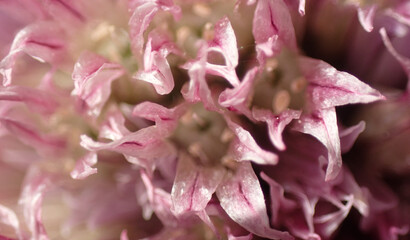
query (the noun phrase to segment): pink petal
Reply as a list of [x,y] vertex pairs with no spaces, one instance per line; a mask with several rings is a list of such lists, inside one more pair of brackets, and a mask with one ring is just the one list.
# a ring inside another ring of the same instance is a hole
[[327,148],[328,152],[328,164],[326,172],[325,180],[328,181],[334,179],[339,173],[341,169],[342,163],[341,155],[340,142],[337,124],[336,113],[334,108],[330,108],[328,109],[324,109],[315,112],[310,115],[303,115],[297,123],[294,129],[303,133],[310,134],[316,138]]
[[127,233],[127,230],[124,229],[121,233],[120,238],[120,240],[129,240]]
[[149,200],[157,216],[165,226],[169,226],[174,227],[177,225],[178,221],[176,217],[172,214],[171,210],[172,206],[172,202],[171,195],[160,188],[155,187],[150,179],[146,173],[142,172],[141,177],[145,186],[147,190]]
[[307,1],[303,0],[299,0],[299,4],[298,9],[300,15],[303,16],[305,15],[305,2]]
[[26,223],[29,229],[32,234],[32,239],[45,240],[49,239],[46,232],[45,228],[42,222],[42,202],[45,194],[47,190],[51,187],[52,183],[52,177],[44,173],[40,173],[39,170],[31,169],[26,178],[22,192],[19,202],[23,207],[23,211]]
[[249,162],[239,163],[239,164],[234,175],[227,175],[216,191],[217,196],[220,202],[221,206],[232,219],[247,230],[259,236],[271,239],[294,239],[286,232],[281,232],[270,228],[264,199],[263,193],[258,180]]
[[235,123],[230,120],[226,118],[227,123],[229,127],[234,133],[236,137],[231,143],[230,152],[236,161],[252,161],[259,164],[270,164],[275,165],[278,161],[277,155],[271,152],[261,149],[255,141],[250,133]]
[[159,7],[154,2],[150,2],[146,1],[146,2],[136,7],[129,21],[130,34],[131,42],[133,50],[136,54],[141,54],[144,43],[144,39],[143,34],[148,27],[155,15],[159,11]]
[[36,89],[19,86],[12,86],[10,87],[0,87],[0,100],[13,101],[18,101],[23,102],[32,109],[37,111],[42,114],[47,114],[45,115],[51,114],[55,111],[59,104],[54,100],[54,96],[44,91]]
[[176,152],[175,147],[171,144],[163,140],[169,133],[166,130],[160,129],[156,126],[151,126],[129,134],[124,136],[121,138],[111,142],[97,142],[85,135],[81,135],[81,140],[80,145],[90,151],[96,151],[107,150],[116,152],[124,155],[130,162],[143,167],[148,171],[152,171],[157,160],[164,159],[170,159],[175,158]]
[[38,131],[27,124],[21,122],[6,118],[0,118],[0,123],[3,127],[7,129],[9,133],[13,134],[15,136],[22,142],[29,146],[34,147],[38,151],[47,155],[56,154],[64,149],[67,143],[62,139],[55,137],[42,134],[38,132]]
[[405,25],[410,26],[410,13],[409,15],[410,7],[410,3],[406,1],[401,1],[403,2],[399,2],[394,8],[395,9],[386,9],[384,13],[388,16],[392,17],[393,18],[398,22]]
[[159,51],[152,51],[151,44],[153,39],[149,38],[146,47],[144,55],[144,71],[140,71],[136,73],[133,77],[134,78],[151,83],[154,87],[158,94],[164,95],[169,93],[173,90],[174,86],[174,81],[172,73],[170,67],[166,58],[168,54],[163,54]]
[[224,175],[223,169],[199,167],[195,165],[188,155],[182,153],[179,157],[178,167],[171,194],[173,205],[172,211],[177,216],[191,212],[199,212],[204,210]]
[[97,154],[93,152],[90,152],[78,160],[75,166],[74,170],[71,171],[70,174],[73,179],[84,179],[93,174],[97,173],[97,169],[91,167],[97,163]]
[[154,103],[150,102],[144,102],[135,106],[132,112],[132,115],[147,119],[155,122],[164,121],[178,121],[179,119],[185,111],[186,109],[186,105],[182,104],[175,107],[171,109],[166,108],[159,104]]
[[129,21],[130,35],[132,48],[135,54],[140,55],[142,54],[142,50],[144,43],[144,37],[143,35],[146,30],[156,14],[159,10],[168,11],[172,13],[175,19],[179,19],[181,15],[181,9],[177,6],[173,4],[172,0],[154,1],[143,0],[141,1],[137,1],[134,6],[131,7],[132,15]]
[[284,188],[278,183],[269,177],[269,176],[262,172],[260,176],[265,181],[269,184],[270,191],[271,207],[271,215],[272,213],[271,219],[274,226],[279,224],[279,214],[281,210],[284,211],[291,209],[295,207],[295,203],[292,201],[285,198],[284,193]]
[[374,17],[377,9],[377,5],[376,4],[372,4],[374,5],[367,6],[363,8],[359,7],[357,8],[359,20],[362,26],[365,30],[365,31],[370,32],[372,31],[374,27],[373,26]]
[[313,220],[316,225],[319,225],[315,228],[326,238],[329,238],[339,227],[342,222],[347,216],[348,215],[353,204],[353,199],[354,199],[352,195],[346,197],[345,202],[346,200],[346,204],[343,206],[337,211],[329,213],[319,216],[315,216]]
[[273,145],[278,149],[282,151],[286,149],[286,147],[282,139],[282,133],[286,126],[294,119],[298,119],[301,115],[301,111],[287,110],[278,115],[274,115],[270,110],[266,110],[258,109],[254,108],[252,112],[253,116],[256,120],[266,122],[268,129],[269,137]]
[[341,147],[341,152],[344,153],[349,152],[352,147],[360,133],[362,133],[365,129],[365,123],[366,122],[362,121],[355,125],[346,129],[340,130],[339,132]]
[[385,29],[386,28],[381,28],[379,31],[379,32],[382,37],[383,42],[386,47],[391,54],[397,59],[407,75],[408,81],[407,89],[410,90],[410,59],[403,56],[396,51],[393,46],[389,38]]
[[[18,239],[22,239],[22,231],[20,228],[20,226],[19,221],[15,213],[10,209],[0,204],[0,223],[7,225],[13,228],[15,231],[18,238]],[[1,238],[1,234],[0,236]]]
[[302,73],[309,83],[307,90],[312,105],[311,107],[315,109],[320,109],[349,104],[360,103],[368,103],[385,99],[378,91],[372,88],[355,77],[346,72],[342,72],[338,71],[330,65],[322,61],[305,57],[300,57],[300,65]]
[[115,111],[115,110],[107,114],[106,120],[107,118],[107,120],[102,126],[100,129],[99,133],[99,137],[109,139],[113,141],[121,139],[124,135],[126,135],[130,134],[130,132],[125,126],[125,119],[120,111]]
[[18,32],[15,38],[8,54],[0,63],[0,72],[3,76],[3,86],[7,86],[11,84],[12,80],[12,72],[16,61],[19,54],[25,53],[42,62],[47,62],[53,65],[57,65],[63,56],[66,43],[64,37],[64,35],[59,27],[52,23],[46,22],[40,22],[26,27]]
[[232,111],[238,111],[251,118],[251,114],[248,106],[248,100],[252,93],[251,93],[255,78],[258,68],[254,67],[246,73],[245,77],[239,85],[231,89],[227,89],[221,93],[218,100],[220,105],[227,108]]
[[208,53],[212,51],[220,52],[223,56],[225,60],[225,66],[207,63],[207,72],[213,74],[218,75],[224,77],[234,86],[239,85],[239,81],[236,75],[235,69],[238,64],[238,50],[237,46],[236,37],[230,22],[228,18],[224,17],[215,24],[214,31],[215,36],[213,40],[209,44],[207,51]]
[[61,21],[64,25],[73,25],[74,22],[80,24],[85,22],[86,20],[85,14],[83,13],[84,7],[81,3],[81,1],[53,0],[42,0],[43,4],[48,13],[57,21]]
[[[287,46],[295,50],[297,49],[296,45],[296,41],[294,29],[289,11],[285,3],[281,0],[275,0],[271,1],[267,0],[259,0],[256,7],[253,22],[253,35],[255,39],[257,46],[262,45],[274,40],[274,43],[270,44],[272,51],[272,55],[267,55],[268,58],[280,50],[283,45]],[[261,59],[261,55],[256,58]]]
[[[206,72],[206,57],[201,57],[200,59],[192,62],[183,67],[188,68],[189,82],[184,85],[181,92],[185,100],[189,102],[193,103],[201,101],[208,110],[215,110],[216,108],[215,104],[212,97],[211,92],[208,86],[205,78]],[[206,56],[205,52],[206,52],[207,45],[203,41],[200,47],[198,55],[201,56]]]
[[124,74],[124,69],[118,64],[108,62],[107,60],[100,56],[89,52],[85,52],[80,57],[78,61],[75,65],[72,77],[74,81],[75,88],[72,92],[72,95],[76,96],[80,103],[80,107],[86,109],[90,115],[98,116],[101,111],[111,92],[111,82],[117,78]]

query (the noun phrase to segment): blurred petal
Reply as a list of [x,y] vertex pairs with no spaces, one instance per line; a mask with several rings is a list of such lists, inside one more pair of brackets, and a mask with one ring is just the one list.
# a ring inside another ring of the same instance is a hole
[[37,111],[42,114],[52,114],[56,109],[59,105],[57,101],[55,100],[54,96],[49,93],[48,92],[36,89],[19,86],[11,86],[9,87],[0,87],[0,100],[13,101],[18,101],[23,102],[29,107]]
[[231,111],[237,111],[251,118],[251,114],[248,105],[248,100],[252,93],[253,84],[255,80],[255,76],[259,68],[255,67],[248,71],[243,79],[239,85],[231,89],[227,89],[223,91],[220,95],[218,100],[220,105],[227,108]]
[[40,22],[28,26],[18,32],[15,38],[8,54],[0,63],[0,72],[3,76],[3,86],[9,86],[12,82],[12,72],[16,61],[19,54],[25,53],[42,62],[46,62],[55,65],[59,63],[64,53],[66,43],[64,37],[64,33],[62,33],[60,28],[53,23],[47,22]]
[[362,26],[367,32],[371,32],[372,31],[374,27],[373,26],[374,17],[377,9],[378,8],[376,4],[372,4],[374,5],[367,6],[362,8],[362,7],[357,8],[359,20]]
[[70,174],[73,179],[84,179],[93,174],[97,173],[97,169],[91,167],[97,163],[97,154],[93,152],[90,152],[78,160],[75,166],[74,170],[72,170]]
[[348,152],[352,147],[360,133],[362,133],[365,129],[365,123],[366,122],[362,121],[358,123],[358,124],[348,128],[341,130],[339,130],[340,141],[341,145],[341,152],[344,153]]
[[407,75],[408,80],[407,89],[410,90],[410,59],[403,56],[396,51],[393,46],[389,38],[385,29],[383,28],[382,27],[379,31],[379,32],[382,37],[383,42],[386,47],[391,54],[395,57],[400,64]]
[[[2,223],[12,227],[15,231],[18,238],[18,239],[22,239],[22,230],[21,232],[19,221],[15,213],[10,209],[0,204],[0,223]],[[1,234],[0,237],[1,239]]]

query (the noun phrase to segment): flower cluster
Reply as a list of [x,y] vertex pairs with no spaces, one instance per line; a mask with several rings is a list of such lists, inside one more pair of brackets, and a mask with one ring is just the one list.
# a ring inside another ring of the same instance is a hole
[[0,72],[2,79],[0,90],[0,239],[38,240],[55,239],[261,239],[369,239],[394,240],[408,233],[410,154],[407,145],[410,140],[410,47],[410,2],[397,0],[392,1],[280,0],[91,0],[0,1]]

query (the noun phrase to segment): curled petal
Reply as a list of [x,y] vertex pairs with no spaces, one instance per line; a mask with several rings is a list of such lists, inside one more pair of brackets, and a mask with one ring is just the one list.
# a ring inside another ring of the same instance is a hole
[[179,6],[174,5],[172,0],[156,1],[152,1],[144,0],[142,1],[137,1],[135,5],[131,7],[132,15],[129,21],[130,33],[131,43],[134,53],[138,55],[142,55],[142,51],[144,43],[144,38],[143,34],[159,10],[168,11],[172,13],[175,19],[179,19],[181,15],[181,10]]
[[125,120],[121,112],[117,111],[115,111],[108,114],[107,118],[107,122],[102,126],[99,133],[99,137],[104,138],[106,138],[114,141],[120,139],[125,135],[131,134],[130,133],[130,132],[125,126]]
[[78,160],[75,166],[74,170],[72,170],[70,174],[73,179],[84,179],[93,174],[97,173],[97,169],[91,167],[97,163],[97,154],[93,152],[90,152]]
[[220,52],[223,56],[225,60],[225,65],[219,65],[207,63],[207,72],[213,74],[218,75],[224,77],[234,86],[239,85],[239,81],[236,75],[235,69],[238,64],[238,59],[239,59],[237,46],[236,37],[230,22],[228,18],[224,17],[215,24],[214,32],[215,36],[213,40],[209,43],[207,51],[208,53],[212,51]]
[[224,173],[223,169],[211,168],[205,168],[197,166],[191,160],[187,154],[180,154],[178,165],[177,172],[172,189],[171,195],[173,204],[173,208],[171,209],[176,216],[183,215],[181,214],[192,212],[198,213],[204,210],[223,177]]
[[310,134],[316,138],[327,148],[328,152],[328,164],[326,172],[325,180],[328,181],[333,179],[337,176],[341,169],[342,163],[341,155],[340,140],[338,130],[336,117],[336,113],[334,108],[327,109],[323,109],[315,112],[310,115],[303,115],[297,123],[294,129],[303,133]]
[[52,23],[46,22],[40,22],[26,27],[18,32],[15,38],[8,54],[0,63],[0,72],[3,76],[3,86],[7,86],[11,84],[12,80],[12,71],[19,54],[25,53],[42,62],[47,62],[53,65],[57,64],[61,59],[63,55],[66,43],[64,39],[64,35],[59,27]]
[[[201,101],[208,110],[215,110],[216,108],[215,104],[212,98],[211,92],[209,88],[205,78],[206,72],[206,57],[201,57],[200,59],[185,65],[184,68],[188,68],[188,73],[190,80],[188,83],[183,86],[181,92],[185,100],[192,103]],[[198,54],[200,56],[207,56],[203,53],[200,53],[206,51],[207,46],[203,41]]]
[[[257,46],[267,44],[265,43],[271,42],[270,47],[272,51],[272,55],[266,55],[269,57],[280,50],[283,45],[287,46],[295,50],[297,49],[296,45],[296,41],[294,29],[289,11],[285,3],[281,0],[275,0],[271,1],[267,0],[259,0],[256,7],[253,22],[253,30],[252,30]],[[257,56],[258,59],[261,59],[261,56]]]
[[358,13],[359,20],[362,26],[367,32],[371,32],[373,29],[374,28],[373,23],[375,14],[377,9],[377,5],[376,4],[372,4],[374,5],[367,6],[363,8],[360,7],[357,9]]
[[240,84],[236,87],[231,89],[227,89],[221,93],[218,100],[220,105],[227,108],[232,111],[238,111],[250,117],[251,117],[250,111],[247,105],[249,97],[250,97],[253,85],[258,68],[254,67],[246,73],[245,77]]
[[[149,38],[147,44],[144,55],[144,71],[137,72],[134,78],[151,83],[154,87],[158,94],[164,95],[169,93],[173,90],[174,86],[174,81],[172,73],[170,67],[166,58],[167,54],[162,54],[163,51],[159,50],[152,50],[152,38]],[[167,53],[169,51],[163,50]]]
[[[15,231],[19,239],[22,239],[22,232],[20,228],[20,224],[18,219],[15,213],[10,209],[0,204],[0,223],[2,223],[12,227]],[[0,238],[1,240],[1,236],[0,234]]]
[[341,206],[339,210],[337,211],[318,216],[315,216],[313,219],[314,223],[316,224],[318,229],[317,231],[320,231],[323,236],[327,238],[329,237],[335,232],[342,222],[347,216],[353,204],[353,199],[354,199],[352,195],[346,197],[345,202],[346,200],[346,204]]
[[301,115],[301,111],[287,110],[283,112],[278,115],[274,115],[270,110],[266,110],[258,109],[254,108],[252,112],[253,116],[256,120],[266,122],[268,129],[269,137],[273,145],[277,148],[282,151],[286,149],[286,147],[282,139],[282,133],[286,126],[294,119],[298,119]]
[[271,212],[272,216],[271,218],[273,225],[278,225],[279,223],[279,214],[280,210],[285,211],[290,209],[295,208],[295,203],[290,200],[286,199],[284,195],[284,188],[278,183],[269,177],[269,176],[262,172],[261,174],[261,178],[269,184],[270,191],[271,207]]
[[259,164],[270,164],[275,165],[278,161],[277,155],[271,152],[264,150],[258,146],[251,134],[247,131],[235,123],[228,119],[226,119],[228,125],[230,129],[234,132],[236,137],[231,144],[230,151],[233,157],[237,161],[245,161],[249,160]]
[[320,109],[327,108],[349,104],[360,103],[368,103],[385,99],[385,97],[376,90],[372,88],[355,77],[346,72],[342,72],[338,71],[330,65],[322,61],[304,57],[300,57],[300,64],[301,70],[304,76],[309,83],[307,90],[313,109]]
[[178,121],[178,120],[184,112],[185,112],[186,108],[183,104],[171,109],[166,108],[161,105],[155,103],[149,102],[144,102],[135,106],[132,112],[132,115],[139,117],[140,117],[153,121],[157,122],[160,121]]
[[32,239],[44,240],[48,240],[49,238],[46,232],[46,230],[42,222],[42,203],[45,193],[51,188],[52,184],[52,176],[45,173],[40,173],[39,170],[31,169],[26,178],[22,192],[19,202],[23,207],[23,211],[26,223],[29,229],[32,234]]
[[362,121],[358,123],[358,124],[343,130],[340,130],[339,132],[341,147],[341,152],[344,153],[348,152],[352,147],[360,133],[362,133],[365,129],[365,123],[366,122]]
[[303,0],[299,0],[298,10],[300,15],[303,16],[305,15],[305,5],[306,3],[305,2],[307,1]]
[[129,162],[133,163],[145,168],[148,172],[154,169],[156,161],[162,159],[170,159],[175,158],[176,151],[173,145],[163,140],[168,134],[166,130],[160,129],[156,126],[151,126],[129,134],[121,138],[111,142],[97,142],[85,135],[81,135],[81,140],[80,145],[90,151],[96,151],[107,150],[123,154]]
[[146,173],[142,172],[141,177],[144,184],[147,190],[148,198],[157,216],[165,226],[169,226],[174,227],[177,225],[178,221],[177,219],[171,211],[172,206],[172,202],[171,195],[160,188],[155,187],[152,181]]
[[102,57],[89,52],[85,52],[80,57],[78,61],[75,65],[72,77],[74,80],[75,89],[72,91],[72,95],[76,96],[80,102],[80,107],[86,109],[90,115],[98,116],[101,110],[108,98],[111,92],[111,82],[122,75],[124,73],[124,69],[118,64],[110,63]]
[[220,202],[221,206],[232,219],[247,230],[259,236],[271,239],[293,239],[293,237],[286,232],[281,232],[270,228],[264,199],[263,193],[258,180],[249,162],[238,163],[239,165],[234,175],[226,175],[224,179],[216,191],[217,196]]
[[407,89],[410,90],[410,59],[403,56],[396,51],[393,46],[389,38],[385,29],[383,28],[381,28],[379,32],[382,37],[383,42],[386,47],[388,50],[399,62],[407,75],[408,79],[408,82]]
[[152,147],[159,146],[164,147],[165,144],[163,144],[160,131],[154,126],[145,128],[138,131],[125,136],[118,140],[106,143],[93,141],[93,140],[85,135],[81,135],[81,146],[91,151],[109,150],[117,152],[136,157],[146,156],[147,158],[149,155],[153,156],[158,156],[159,152],[151,152],[147,149],[153,150]]

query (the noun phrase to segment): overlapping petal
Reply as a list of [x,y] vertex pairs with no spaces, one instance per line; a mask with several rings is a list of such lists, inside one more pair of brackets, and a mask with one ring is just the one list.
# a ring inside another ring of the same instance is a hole
[[171,195],[173,204],[172,211],[177,216],[187,213],[193,212],[194,213],[198,213],[204,210],[223,177],[225,172],[220,168],[206,168],[195,165],[188,155],[182,153],[179,157],[177,172],[172,189]]
[[15,38],[8,54],[0,63],[0,72],[3,76],[3,86],[9,86],[12,82],[12,75],[13,69],[18,57],[21,53],[25,53],[34,58],[42,62],[46,62],[56,66],[61,62],[67,44],[64,38],[64,32],[55,24],[51,22],[38,22],[28,26],[18,32]]
[[109,62],[101,56],[89,52],[85,52],[80,57],[77,63],[75,64],[72,76],[75,87],[72,93],[78,99],[81,110],[86,110],[90,115],[97,116],[99,115],[111,92],[111,83],[123,74],[124,74],[124,69],[118,64]]
[[316,111],[310,115],[303,115],[294,127],[295,130],[311,135],[318,139],[328,150],[328,157],[327,155],[328,163],[325,180],[330,180],[336,178],[341,168],[342,164],[340,144],[340,141],[337,124],[336,113],[334,108],[330,108]]
[[270,228],[264,199],[262,191],[260,187],[259,182],[249,162],[240,163],[234,174],[226,176],[219,187],[216,191],[219,200],[222,207],[232,219],[250,232],[262,237],[265,237],[271,239],[294,239],[287,232],[283,232],[276,230]]
[[232,141],[230,148],[230,153],[235,161],[252,161],[259,164],[270,164],[275,165],[278,161],[278,157],[275,153],[264,150],[258,145],[250,133],[246,130],[231,120],[226,118],[227,123],[229,128],[235,133],[235,137]]

